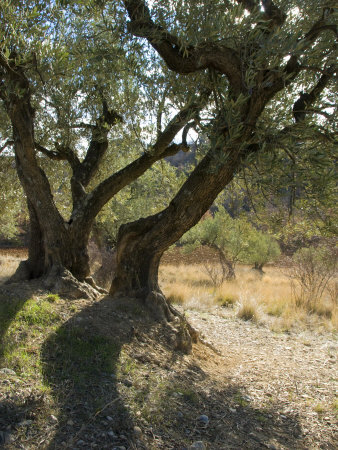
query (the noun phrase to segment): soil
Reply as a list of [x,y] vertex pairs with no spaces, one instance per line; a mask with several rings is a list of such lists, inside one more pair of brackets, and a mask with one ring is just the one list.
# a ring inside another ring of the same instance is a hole
[[[42,392],[36,375],[0,373],[0,431],[8,449],[64,448],[133,449],[189,449],[194,442],[202,441],[207,449],[335,449],[337,426],[334,394],[336,375],[337,342],[333,334],[277,334],[264,327],[235,318],[231,309],[216,308],[208,312],[192,310],[186,311],[188,319],[218,351],[214,351],[203,343],[195,344],[191,355],[186,355],[174,350],[176,335],[175,325],[159,324],[148,318],[143,304],[133,299],[112,300],[109,296],[97,300],[58,300],[53,307],[62,317],[56,331],[42,333],[40,338],[34,332],[34,341],[27,344],[40,360],[43,385],[48,386],[49,394]],[[45,293],[40,290],[38,283],[3,286],[0,291],[0,301],[9,303],[32,297],[41,298]],[[97,347],[93,353],[86,351],[79,356],[64,336],[73,336],[74,330],[82,332],[75,338],[86,343]],[[100,352],[108,352],[109,368],[100,364]],[[207,422],[198,420],[202,414],[208,417]],[[100,346],[101,339],[110,346]]]

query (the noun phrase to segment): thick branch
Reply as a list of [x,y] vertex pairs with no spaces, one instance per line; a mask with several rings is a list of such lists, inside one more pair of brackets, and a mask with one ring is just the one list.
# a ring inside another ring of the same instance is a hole
[[98,120],[96,124],[92,126],[86,125],[87,128],[92,127],[92,137],[85,157],[83,161],[77,165],[74,171],[74,177],[78,183],[82,183],[82,186],[86,187],[97,172],[101,161],[108,147],[108,134],[112,127],[116,124],[123,121],[122,117],[113,110],[109,110],[105,101],[103,101],[103,114]]
[[189,121],[193,117],[199,112],[206,103],[209,93],[205,93],[198,101],[185,108],[177,114],[168,124],[165,129],[160,135],[155,143],[150,150],[118,172],[112,175],[97,186],[92,193],[88,195],[85,208],[86,208],[87,220],[93,219],[107,202],[124,187],[139,177],[150,167],[157,161],[164,158],[172,155],[185,148],[184,144],[171,143],[177,134]]
[[309,107],[311,107],[318,99],[320,95],[329,83],[333,76],[335,70],[334,67],[330,67],[320,78],[317,83],[309,93],[305,93],[301,92],[300,96],[294,104],[293,109],[293,114],[296,122],[304,121],[306,114],[310,113]]
[[180,42],[178,38],[153,22],[151,18],[149,9],[144,0],[125,0],[124,3],[129,15],[131,21],[129,27],[130,31],[136,36],[146,38],[149,42],[164,60],[169,68],[177,73],[186,74],[203,70],[207,68],[212,68],[227,76],[233,89],[238,93],[241,91],[240,60],[236,51],[231,48],[225,46],[214,42],[205,43],[195,46],[184,47]]

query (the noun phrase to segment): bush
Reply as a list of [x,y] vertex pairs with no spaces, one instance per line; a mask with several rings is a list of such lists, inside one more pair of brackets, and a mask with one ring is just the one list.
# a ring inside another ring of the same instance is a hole
[[297,306],[304,306],[310,312],[315,312],[320,311],[320,303],[324,293],[330,282],[336,275],[337,263],[337,250],[325,247],[320,248],[312,247],[301,249],[294,254],[293,261],[288,273],[289,277],[294,280],[293,290],[293,294]]

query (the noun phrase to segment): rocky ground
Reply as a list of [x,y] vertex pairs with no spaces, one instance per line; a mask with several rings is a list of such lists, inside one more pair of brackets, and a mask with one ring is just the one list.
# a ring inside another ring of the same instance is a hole
[[22,285],[3,286],[0,290],[1,347],[0,356],[0,441],[7,449],[178,449],[336,449],[337,436],[336,361],[337,339],[332,333],[303,332],[290,334],[272,332],[267,327],[238,319],[230,308],[216,308],[206,312],[186,310],[187,318],[211,346],[198,343],[190,356],[174,351],[176,335],[175,327],[156,323],[147,318],[142,304],[132,299],[113,300],[106,296],[97,301],[60,299],[41,291],[38,284],[28,283]]

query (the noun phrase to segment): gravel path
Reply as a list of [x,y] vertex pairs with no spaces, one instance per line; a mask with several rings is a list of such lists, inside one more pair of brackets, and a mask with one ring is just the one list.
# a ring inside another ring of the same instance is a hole
[[[231,381],[244,386],[247,393],[246,401],[253,407],[262,408],[276,407],[281,421],[292,415],[297,417],[300,425],[299,429],[294,431],[297,438],[301,437],[303,448],[315,449],[338,448],[334,444],[337,433],[337,339],[332,333],[318,334],[309,331],[296,334],[276,333],[263,326],[237,319],[232,311],[226,311],[222,308],[218,308],[208,313],[192,310],[186,311],[191,324],[202,332],[206,339],[219,349],[227,362],[227,367],[231,367]],[[236,362],[231,365],[231,360]]]

